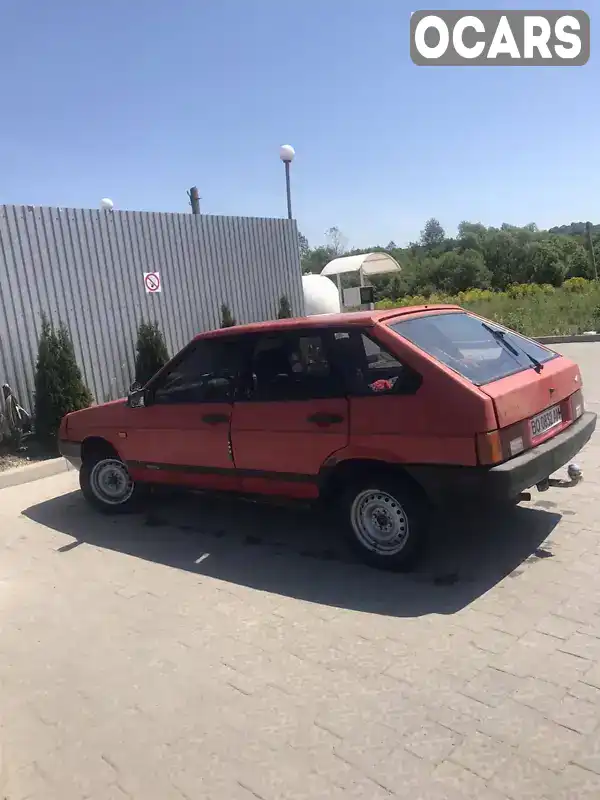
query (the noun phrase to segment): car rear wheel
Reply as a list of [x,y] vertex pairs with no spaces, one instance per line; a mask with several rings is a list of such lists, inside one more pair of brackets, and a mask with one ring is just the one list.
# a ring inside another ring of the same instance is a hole
[[424,548],[427,510],[418,488],[386,475],[382,475],[355,484],[346,491],[343,504],[343,512],[351,543],[361,559],[370,565],[380,569],[395,571],[406,571],[413,567]]
[[138,502],[140,490],[131,477],[126,465],[115,455],[106,454],[84,459],[80,474],[80,483],[81,489],[87,501],[96,509],[105,513],[124,513],[134,510]]

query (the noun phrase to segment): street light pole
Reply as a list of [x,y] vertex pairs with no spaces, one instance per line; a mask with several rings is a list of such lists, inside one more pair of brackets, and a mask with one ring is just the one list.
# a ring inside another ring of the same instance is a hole
[[589,220],[586,224],[586,233],[587,239],[588,255],[591,265],[594,277],[594,280],[598,281],[598,276],[595,257],[593,241],[592,234],[592,226]]
[[280,158],[284,164],[285,170],[288,219],[292,219],[291,193],[290,172],[290,167],[295,155],[295,149],[290,145],[284,145],[280,147]]
[[288,214],[288,219],[292,219],[291,195],[290,174],[290,162],[285,160],[284,164],[285,168],[286,182],[287,206]]

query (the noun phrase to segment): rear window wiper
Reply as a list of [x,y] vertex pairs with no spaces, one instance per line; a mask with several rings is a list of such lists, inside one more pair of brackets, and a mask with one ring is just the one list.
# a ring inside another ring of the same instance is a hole
[[499,329],[496,329],[482,322],[482,326],[500,343],[510,352],[517,357],[521,354],[525,355],[531,362],[536,372],[541,372],[543,368],[543,364],[523,349],[519,350],[511,343],[507,340],[505,332]]
[[543,365],[540,361],[530,354],[525,351],[523,351],[527,357],[531,362],[535,371],[539,374],[543,369]]

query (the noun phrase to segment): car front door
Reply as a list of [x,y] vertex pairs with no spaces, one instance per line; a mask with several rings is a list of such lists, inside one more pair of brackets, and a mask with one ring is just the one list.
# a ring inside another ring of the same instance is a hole
[[143,407],[131,409],[130,422],[121,443],[120,450],[135,480],[180,485],[195,488],[236,491],[240,486],[235,472],[230,445],[230,429],[234,394],[240,361],[240,351],[238,340],[232,338],[216,337],[194,341],[162,372],[148,386]]
[[330,335],[327,330],[310,329],[279,334],[265,334],[256,338],[249,353],[249,363],[234,405],[231,432],[235,464],[239,472],[243,491],[299,498],[312,498],[318,496],[318,476],[322,465],[331,454],[346,446],[349,432],[348,404],[342,382],[331,366],[328,353]]

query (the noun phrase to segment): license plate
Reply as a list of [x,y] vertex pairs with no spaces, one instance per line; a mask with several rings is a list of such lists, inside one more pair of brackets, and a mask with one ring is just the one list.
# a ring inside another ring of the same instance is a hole
[[560,405],[556,405],[530,419],[531,433],[532,438],[538,437],[558,425],[562,422],[562,417]]

